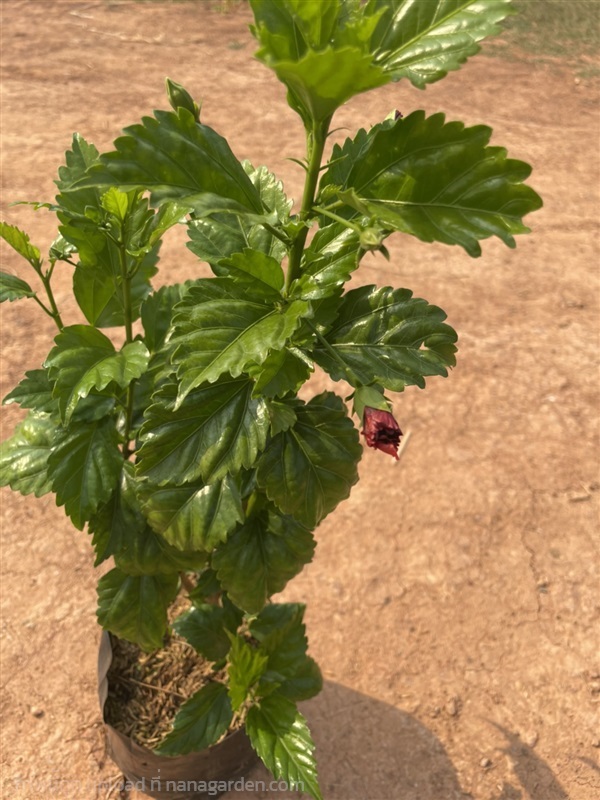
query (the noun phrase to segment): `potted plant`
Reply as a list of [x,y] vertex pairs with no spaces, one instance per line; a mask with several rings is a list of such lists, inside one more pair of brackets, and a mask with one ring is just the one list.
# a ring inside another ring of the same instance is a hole
[[[4,400],[29,411],[1,451],[0,482],[25,495],[53,492],[76,528],[90,531],[96,566],[111,558],[115,565],[99,579],[97,616],[103,629],[147,652],[159,652],[176,635],[211,667],[181,706],[170,731],[154,750],[167,761],[232,740],[231,730],[244,728],[253,749],[274,775],[320,799],[312,739],[297,702],[317,694],[323,680],[307,649],[302,605],[271,600],[314,557],[314,528],[351,492],[362,450],[355,415],[367,445],[396,458],[402,434],[386,394],[424,386],[426,377],[444,376],[455,363],[456,335],[441,310],[403,288],[346,285],[367,251],[389,257],[384,242],[393,232],[464,248],[471,257],[480,256],[480,241],[494,235],[513,248],[515,235],[528,231],[521,218],[542,205],[539,196],[524,183],[531,168],[490,143],[491,130],[419,111],[391,116],[327,151],[334,112],[352,96],[404,78],[420,89],[460,66],[511,11],[510,0],[438,0],[426,4],[412,0],[251,0],[259,58],[287,86],[287,101],[306,127],[305,190],[296,211],[272,172],[237,160],[223,136],[201,122],[200,107],[180,84],[166,80],[171,111],[159,111],[128,128],[104,156],[77,134],[58,174],[56,201],[42,205],[58,215],[58,234],[45,260],[21,229],[2,222],[1,235],[32,267],[41,288],[3,271],[0,284],[1,300],[33,299],[56,323],[57,333],[44,364],[29,372]],[[186,225],[190,248],[213,274],[170,285],[166,274],[154,288],[162,237],[175,225]],[[73,270],[73,293],[83,318],[65,321],[51,291],[55,266]],[[352,391],[324,392],[305,402],[297,395],[317,366]],[[129,773],[149,781],[142,788],[155,796],[205,796],[175,786],[171,795],[130,764]],[[253,762],[239,734],[243,756],[235,755],[244,770]],[[172,609],[184,595],[188,606],[173,619]]]

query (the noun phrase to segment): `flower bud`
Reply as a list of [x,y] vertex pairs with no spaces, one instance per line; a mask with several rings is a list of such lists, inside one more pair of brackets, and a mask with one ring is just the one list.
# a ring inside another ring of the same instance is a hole
[[369,447],[380,450],[398,459],[398,448],[402,434],[400,427],[392,414],[388,411],[372,408],[368,406],[364,408],[363,421],[363,434]]
[[361,231],[359,240],[361,248],[365,250],[378,250],[380,249],[385,238],[385,234],[378,228],[374,227],[367,227]]
[[169,102],[173,109],[177,112],[179,108],[184,108],[192,114],[197,122],[199,122],[200,116],[200,108],[184,87],[168,78],[166,78],[166,89]]

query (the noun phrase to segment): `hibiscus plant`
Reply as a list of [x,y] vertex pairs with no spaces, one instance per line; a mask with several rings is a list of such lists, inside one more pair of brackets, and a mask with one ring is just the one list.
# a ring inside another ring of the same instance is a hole
[[[29,410],[1,451],[1,483],[26,495],[52,492],[77,529],[88,528],[97,566],[111,557],[115,565],[99,580],[97,617],[101,627],[150,651],[161,647],[169,628],[168,610],[181,590],[193,604],[172,626],[227,677],[207,683],[184,704],[158,751],[168,756],[203,749],[223,737],[234,717],[241,718],[254,748],[273,774],[320,798],[311,735],[296,703],[317,694],[323,682],[317,665],[308,654],[302,605],[270,600],[314,557],[314,529],[350,492],[361,456],[360,424],[366,444],[394,457],[401,435],[387,395],[444,375],[455,364],[456,336],[441,310],[403,288],[345,285],[369,250],[389,257],[384,242],[393,232],[464,248],[472,258],[480,255],[480,241],[494,235],[513,248],[515,234],[527,232],[521,217],[542,205],[537,193],[523,183],[531,168],[490,143],[491,128],[447,121],[442,113],[396,113],[327,151],[334,111],[354,95],[403,79],[421,89],[459,67],[512,10],[508,0],[251,0],[258,57],[287,86],[287,101],[306,129],[305,184],[300,206],[296,210],[271,171],[237,160],[224,138],[202,122],[199,106],[182,86],[166,80],[171,110],[160,110],[125,129],[106,155],[76,134],[58,174],[56,202],[40,204],[56,213],[59,232],[45,259],[19,228],[3,222],[0,234],[33,268],[41,289],[12,274],[1,273],[1,300],[33,299],[55,322],[58,332],[43,365],[28,372],[4,400]],[[174,225],[186,225],[189,248],[213,275],[153,288],[162,237]],[[66,322],[51,290],[55,268],[72,270],[73,293],[83,319]],[[300,400],[297,393],[317,366],[347,388]]]

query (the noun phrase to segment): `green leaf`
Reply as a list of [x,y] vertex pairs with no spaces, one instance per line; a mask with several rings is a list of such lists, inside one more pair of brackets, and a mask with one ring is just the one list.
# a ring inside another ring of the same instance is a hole
[[338,223],[319,229],[304,254],[301,276],[293,282],[290,291],[290,297],[307,300],[317,300],[340,294],[341,288],[359,264],[360,245],[358,233]]
[[211,484],[194,483],[183,486],[166,486],[161,488],[154,486],[142,485],[143,510],[150,525],[172,545],[181,550],[203,550],[209,552],[218,544],[224,541],[232,529],[243,520],[243,512],[238,488],[229,475]]
[[49,379],[47,369],[39,369],[25,372],[25,377],[3,400],[3,404],[17,403],[21,407],[45,413],[54,414],[58,411],[58,403],[52,394],[53,384]]
[[137,193],[137,202],[126,221],[125,228],[125,239],[127,254],[137,259],[144,257],[150,258],[157,252],[163,235],[173,226],[185,223],[186,215],[193,209],[188,205],[173,201],[162,204],[158,210],[154,211],[148,208],[148,200],[141,193]]
[[263,650],[269,655],[268,671],[276,675],[282,681],[294,675],[299,666],[303,663],[308,645],[303,620],[305,605],[296,603],[273,603],[266,606],[250,624],[250,634],[259,641]]
[[293,406],[297,416],[297,423],[292,428],[274,437],[258,462],[257,479],[269,498],[286,514],[290,514],[302,524],[312,529],[350,493],[351,486],[358,480],[357,465],[362,453],[357,431],[347,415],[342,401],[335,394],[324,392],[306,404],[299,401]]
[[304,605],[287,603],[283,604],[274,604],[267,605],[249,627],[251,635],[259,641],[262,649],[269,657],[267,668],[262,677],[259,693],[266,695],[274,690],[294,701],[309,699],[319,693],[322,688],[322,676],[319,668],[312,658],[306,655],[307,642],[303,617],[305,609]]
[[57,505],[64,506],[74,525],[81,530],[86,522],[111,495],[119,481],[123,463],[123,458],[119,448],[119,439],[114,420],[109,416],[96,421],[72,423],[68,428],[59,433],[48,461],[48,474],[52,482],[52,489],[56,494]]
[[[58,178],[55,182],[60,191],[65,191],[71,189],[86,173],[89,167],[98,162],[99,155],[98,151],[93,144],[89,143],[79,134],[75,132],[72,139],[72,150],[65,152],[65,165],[61,166],[58,171]],[[87,205],[94,205],[94,200],[87,203]],[[72,194],[69,199],[74,199]]]
[[281,307],[264,304],[262,289],[257,289],[257,294],[219,299],[208,299],[205,290],[222,285],[220,281],[232,282],[225,279],[209,279],[190,289],[188,297],[174,318],[174,332],[171,340],[175,348],[173,362],[177,365],[180,382],[178,405],[190,391],[203,383],[213,382],[226,372],[236,379],[249,364],[261,364],[267,357],[271,349],[281,350],[291,337],[310,307],[306,301],[296,301]]
[[247,698],[251,690],[264,673],[268,659],[267,655],[254,648],[247,642],[238,636],[233,639],[228,658],[229,662],[228,669],[229,686],[228,690],[233,710],[237,711]]
[[51,490],[51,482],[49,478],[47,464],[56,427],[56,422],[47,416],[31,413],[15,427],[14,435],[0,444],[0,486],[8,486],[24,495],[33,493],[37,498]]
[[217,578],[216,574],[212,568],[206,568],[198,575],[195,588],[188,593],[188,597],[194,606],[201,607],[208,598],[212,598],[216,595],[221,594],[222,588]]
[[157,352],[164,345],[171,323],[174,307],[185,295],[193,282],[188,282],[162,287],[148,296],[141,305],[140,313],[144,330],[144,340],[149,349],[153,353]]
[[322,178],[321,191],[337,188],[338,197],[356,212],[377,221],[383,228],[411,234],[424,241],[460,245],[473,257],[481,255],[479,240],[495,235],[511,248],[515,246],[514,235],[530,231],[522,222],[523,216],[539,208],[543,203],[534,190],[522,183],[532,171],[526,163],[508,158],[504,148],[487,146],[492,130],[483,125],[466,128],[462,122],[446,122],[443,113],[426,118],[423,111],[417,111],[391,125],[378,125],[368,134],[361,130],[354,141],[347,140],[343,147],[335,146],[332,155],[333,163]]
[[365,8],[356,2],[342,3],[337,0],[326,0],[322,2],[299,2],[295,0],[251,0],[256,22],[253,31],[261,46],[256,56],[274,71],[282,82],[288,87],[288,102],[302,117],[306,124],[310,120],[320,122],[331,116],[337,108],[353,96],[386,83],[392,79],[375,63],[369,48],[369,40],[375,28],[381,12],[374,15],[365,13]]
[[[80,262],[75,269],[73,279],[73,291],[78,304],[90,324],[102,328],[124,325],[125,320],[122,277],[118,253],[114,244],[109,242],[101,244],[100,261],[91,264]],[[156,252],[152,252],[144,260],[132,279],[130,284],[132,315],[133,322],[138,318],[141,304],[152,290],[150,279],[158,272],[154,264],[157,257]],[[85,257],[79,249],[80,258]]]
[[273,68],[280,80],[287,86],[294,100],[293,109],[297,103],[302,110],[301,116],[304,118],[307,112],[310,119],[320,123],[330,118],[337,109],[355,95],[383,85],[391,81],[380,66],[374,64],[371,55],[356,47],[347,47],[336,49],[331,47],[319,52],[309,51],[297,62],[285,61],[266,63]]
[[290,786],[298,784],[316,800],[323,800],[318,783],[316,763],[314,759],[314,746],[306,721],[291,700],[276,693],[263,698],[258,706],[254,706],[249,710],[246,722],[246,730],[253,747],[276,780],[284,779]]
[[[4,222],[0,222],[0,237],[6,241],[15,251],[29,262],[34,268],[39,268],[41,261],[39,249],[31,244],[28,235],[17,227]],[[3,276],[12,277],[7,275],[7,273],[2,273]],[[21,283],[27,286],[23,280]],[[7,298],[10,299],[18,299],[16,298]]]
[[126,531],[119,550],[114,554],[115,564],[125,573],[129,575],[141,575],[168,574],[184,570],[188,571],[202,568],[206,564],[207,556],[204,552],[188,551],[183,552],[171,546],[147,525],[140,528],[133,527]]
[[226,632],[228,619],[225,609],[215,605],[204,603],[197,603],[195,607],[180,615],[173,623],[173,627],[179,635],[183,636],[197,651],[210,661],[218,661],[226,657],[232,643]]
[[[286,252],[285,245],[251,215],[222,213],[191,221],[188,229],[190,240],[186,246],[200,258],[212,264],[223,258],[227,258],[248,248],[262,252],[273,257],[280,263]],[[292,202],[285,197],[282,185],[266,167],[262,166],[256,169],[246,161],[241,164],[250,180],[257,190],[268,217],[275,224],[281,226],[288,221]]]
[[64,328],[55,338],[56,345],[51,351],[46,361],[50,378],[55,381],[53,393],[58,399],[62,419],[68,423],[80,400],[86,397],[94,389],[101,391],[113,383],[124,389],[134,380],[140,377],[148,366],[149,353],[143,342],[135,341],[127,344],[117,353],[110,339],[95,328],[82,325],[75,325]]
[[284,402],[279,402],[274,399],[267,403],[268,411],[271,423],[271,435],[274,436],[283,431],[286,431],[296,423],[297,417],[294,409]]
[[315,543],[311,532],[293,519],[274,514],[261,513],[249,519],[229,537],[225,543],[217,548],[212,557],[212,566],[216,571],[220,584],[224,587],[235,604],[249,613],[257,613],[262,610],[268,598],[283,589],[289,580],[300,572],[304,565],[311,561],[314,553]]
[[146,520],[139,510],[134,488],[133,465],[128,462],[123,462],[122,473],[114,491],[107,502],[100,505],[97,511],[90,517],[88,530],[92,537],[92,545],[96,554],[95,567],[124,548],[130,537],[145,530],[147,524]]
[[97,616],[99,624],[104,628],[119,637],[134,643],[147,652],[161,648],[167,629],[167,609],[176,596],[178,590],[179,580],[177,574],[132,576],[124,574],[119,568],[114,568],[100,579],[98,586],[98,603]]
[[311,656],[305,656],[303,660],[291,677],[281,684],[277,691],[281,695],[295,702],[311,699],[322,691],[323,685],[323,679],[321,671],[318,665]]
[[290,630],[296,634],[296,644],[287,652],[291,652],[292,660],[297,660],[306,653],[307,643],[303,621],[306,605],[299,603],[271,603],[264,608],[249,625],[250,634],[258,640],[267,652],[271,653],[276,651],[280,646],[282,641],[289,638]]
[[101,205],[106,211],[115,216],[123,224],[130,210],[130,202],[127,193],[121,191],[115,187],[110,187],[101,197]]
[[13,275],[0,270],[0,303],[7,301],[12,302],[19,299],[33,297],[35,293],[27,282]]
[[230,701],[225,684],[211,682],[206,685],[182,705],[175,719],[173,729],[154,752],[164,756],[175,756],[203,750],[218,741],[228,729],[233,717]]
[[89,168],[87,176],[78,183],[78,187],[118,186],[124,189],[150,189],[152,203],[158,205],[170,200],[186,200],[193,196],[214,195],[238,204],[244,209],[261,214],[263,210],[259,195],[224,138],[207,126],[196,122],[193,115],[183,107],[176,112],[154,111],[154,117],[144,117],[141,124],[132,125],[124,130],[125,135],[115,141],[115,151],[102,155],[100,164]]
[[264,400],[252,398],[252,384],[249,380],[224,378],[214,384],[204,385],[190,393],[181,405],[174,409],[177,392],[176,384],[167,384],[154,395],[155,402],[149,409],[141,433],[143,444],[139,454],[139,474],[147,476],[151,482],[158,485],[187,483],[200,479],[207,484],[214,483],[228,474],[234,474],[252,465],[258,453],[264,449],[269,431],[269,419]]
[[325,336],[331,350],[318,345],[313,352],[313,357],[335,380],[355,378],[353,385],[379,383],[388,390],[401,391],[407,385],[425,386],[425,377],[434,375],[447,376],[447,368],[455,364],[456,332],[444,322],[446,315],[440,308],[428,304],[425,300],[413,297],[409,290],[386,287],[364,286],[350,291],[344,295],[335,324]]
[[[58,214],[62,222],[61,234],[78,253],[79,261],[74,274],[73,286],[76,299],[87,320],[99,328],[125,324],[125,308],[124,269],[128,277],[132,319],[137,319],[141,302],[151,290],[150,280],[155,273],[160,243],[155,237],[155,227],[162,212],[155,213],[148,208],[148,201],[138,192],[123,193],[114,188],[102,196],[95,190],[83,190],[92,193],[85,207],[67,211],[61,210]],[[123,218],[108,212],[104,206],[112,196],[114,208]],[[123,241],[126,250],[125,264],[122,264],[122,254],[115,240]],[[79,192],[66,194],[70,198],[79,196]]]
[[266,302],[276,302],[280,300],[285,278],[282,268],[277,260],[260,251],[245,248],[241,253],[237,253],[228,258],[223,259],[218,262],[218,275],[225,274],[243,288],[248,287],[252,292],[253,297],[262,296]]
[[312,363],[300,349],[288,344],[284,349],[271,351],[260,365],[251,364],[247,366],[247,371],[256,381],[254,391],[255,396],[261,396],[269,398],[282,397],[291,392],[296,393],[300,387],[309,377],[313,369]]
[[496,34],[501,30],[499,23],[514,12],[510,5],[511,0],[408,0],[369,0],[365,9],[366,13],[378,12],[382,15],[370,43],[370,49],[375,55],[375,60],[393,80],[408,78],[414,86],[423,89],[426,85],[442,78],[450,71],[459,69],[462,63],[480,50],[478,43],[488,36]]

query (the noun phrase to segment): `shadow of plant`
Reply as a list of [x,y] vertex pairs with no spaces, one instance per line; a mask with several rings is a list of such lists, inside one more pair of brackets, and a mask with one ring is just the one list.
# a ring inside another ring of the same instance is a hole
[[[323,692],[304,708],[316,743],[321,787],[325,800],[468,800],[474,796],[462,789],[456,769],[439,739],[426,726],[409,714],[372,698],[331,682],[325,682]],[[509,743],[504,752],[510,757],[520,788],[505,782],[494,800],[570,800],[546,763],[541,759],[514,734],[492,722]],[[244,792],[233,791],[223,796],[223,800],[234,800],[243,797],[247,800],[273,800],[273,793],[248,787]],[[263,781],[267,787],[272,778],[260,764],[247,778],[251,781]],[[277,791],[277,800],[299,800],[302,795],[296,792]]]
[[[514,772],[524,790],[528,793],[531,800],[569,800],[568,794],[562,787],[546,763],[528,746],[516,735],[496,723],[490,722],[494,727],[502,733],[508,743],[508,747],[503,748],[503,752],[510,758]],[[505,800],[505,795],[502,795],[502,800]]]

